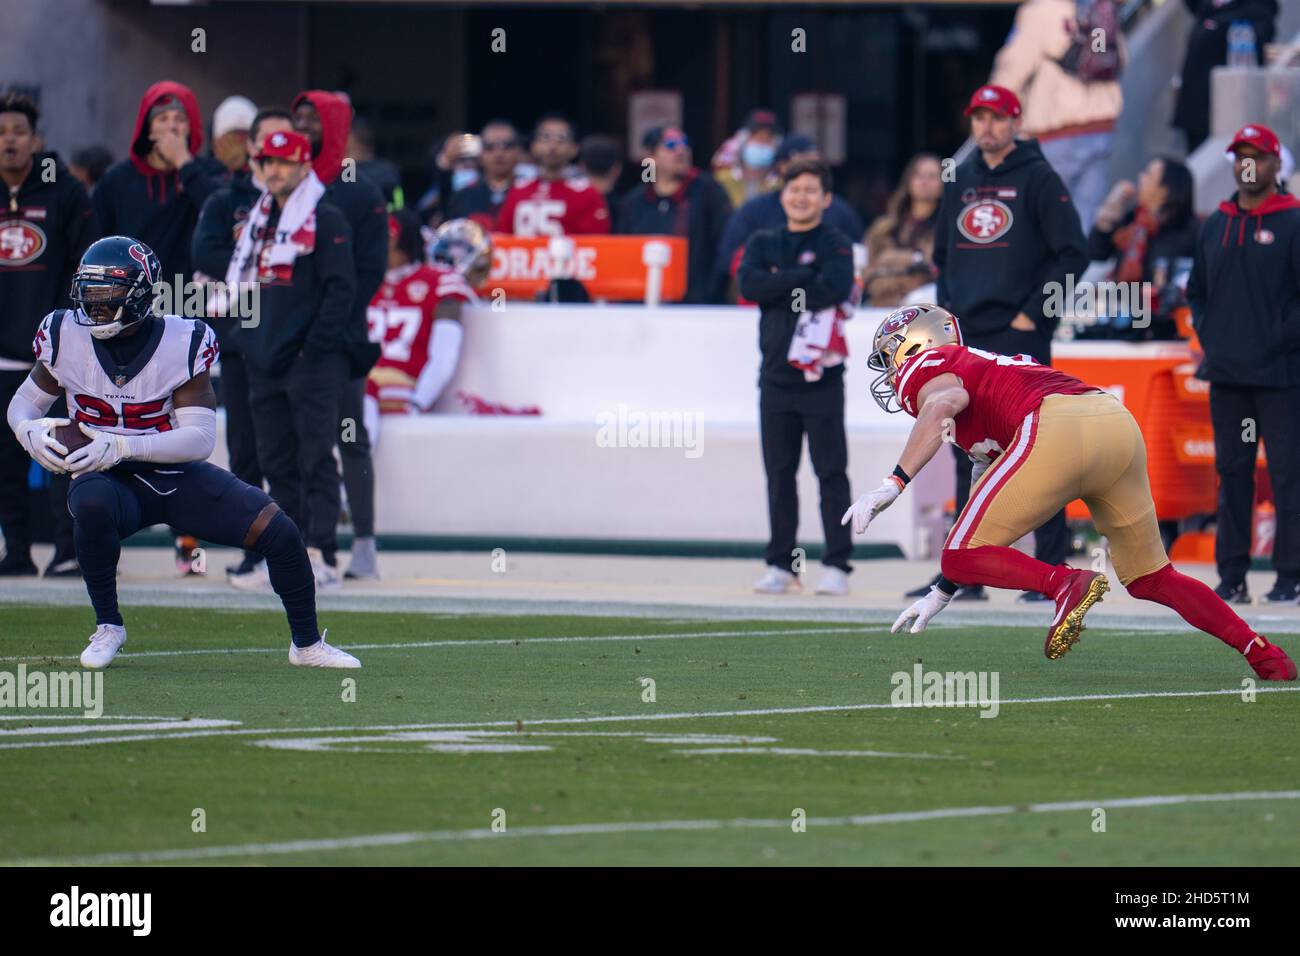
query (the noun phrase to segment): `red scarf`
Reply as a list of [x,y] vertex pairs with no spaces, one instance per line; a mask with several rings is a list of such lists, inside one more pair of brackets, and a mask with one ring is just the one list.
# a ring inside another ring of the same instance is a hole
[[1149,241],[1158,232],[1158,220],[1144,207],[1138,207],[1133,222],[1122,228],[1115,231],[1114,238],[1115,247],[1124,250],[1114,276],[1115,281],[1124,282],[1140,282],[1144,279],[1146,255]]

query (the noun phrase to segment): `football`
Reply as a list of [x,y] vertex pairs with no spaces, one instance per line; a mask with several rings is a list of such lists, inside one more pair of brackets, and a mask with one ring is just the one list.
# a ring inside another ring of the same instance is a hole
[[69,454],[90,443],[91,439],[79,428],[78,423],[74,422],[68,425],[56,426],[53,433],[54,439],[66,447]]

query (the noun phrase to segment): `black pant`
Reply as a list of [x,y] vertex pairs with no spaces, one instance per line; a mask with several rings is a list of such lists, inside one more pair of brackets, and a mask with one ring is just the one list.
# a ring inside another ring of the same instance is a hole
[[249,365],[250,400],[254,421],[258,461],[272,497],[301,530],[306,546],[320,548],[330,560],[337,549],[336,533],[340,514],[340,491],[338,470],[333,455],[339,427],[338,395],[347,374],[347,360],[342,352],[307,356],[299,355],[286,373],[272,377]]
[[[6,553],[19,556],[29,554],[33,537],[31,497],[28,478],[33,461],[6,424],[0,428],[0,487],[0,530],[4,534]],[[50,485],[50,504],[54,519],[55,561],[71,558],[74,554],[72,518],[67,508],[68,477],[52,474]],[[30,374],[24,370],[0,370],[0,408],[7,409],[15,393]],[[67,417],[65,399],[61,394],[46,415],[50,417]]]
[[[995,333],[965,336],[965,345],[1004,355],[1026,354],[1043,364],[1051,365],[1051,336],[1038,331],[1024,331],[1008,328]],[[1067,556],[1069,535],[1064,508],[1035,530],[1035,558],[1051,565],[1063,564]],[[969,500],[973,465],[966,453],[953,444],[952,448],[956,465],[956,489],[955,500],[959,516]]]
[[826,549],[821,562],[850,572],[849,560],[852,552],[852,528],[841,525],[841,517],[852,503],[847,468],[848,459],[844,420],[844,395],[842,379],[837,376],[809,389],[764,386],[760,391],[761,442],[768,487],[770,539],[764,555],[767,564],[792,571],[798,519],[797,472],[799,467],[804,435],[808,437],[810,456],[819,481],[821,513]]
[[1266,445],[1267,465],[1274,493],[1277,521],[1273,550],[1273,567],[1281,579],[1300,580],[1300,388],[1256,388],[1213,383],[1210,389],[1210,412],[1214,434],[1216,469],[1219,479],[1216,546],[1216,562],[1221,579],[1234,583],[1243,580],[1249,567],[1258,439]]
[[354,533],[355,537],[372,537],[374,533],[374,476],[370,440],[364,422],[364,403],[366,377],[346,381],[340,391],[340,411],[339,448],[344,488],[346,488]]
[[263,475],[258,461],[254,422],[250,399],[250,384],[248,367],[241,353],[223,353],[221,360],[222,401],[226,411],[226,441],[231,472],[242,481],[255,487],[263,487]]

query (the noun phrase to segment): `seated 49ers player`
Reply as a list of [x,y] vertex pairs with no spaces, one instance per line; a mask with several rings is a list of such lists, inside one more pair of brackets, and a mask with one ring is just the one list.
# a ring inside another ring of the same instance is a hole
[[[40,323],[34,343],[36,364],[7,407],[7,422],[34,460],[49,471],[73,475],[68,497],[77,556],[98,624],[80,658],[84,668],[106,668],[128,637],[117,600],[116,575],[122,540],[144,527],[165,523],[215,544],[239,547],[265,556],[272,586],[285,607],[292,637],[288,660],[299,666],[357,668],[357,658],[327,644],[317,629],[314,576],[299,530],[267,495],[206,460],[216,444],[215,396],[208,373],[219,352],[214,332],[203,321],[153,313],[154,284],[160,279],[160,261],[146,245],[127,236],[101,238],[87,249],[73,278],[70,296],[75,309],[50,312]],[[45,417],[61,389],[83,437],[69,434],[70,419]]]
[[463,339],[461,312],[463,304],[478,302],[473,289],[486,280],[492,261],[492,241],[480,226],[468,218],[445,222],[435,233],[429,254],[433,264],[425,264],[421,224],[414,214],[403,210],[389,217],[389,269],[368,310],[371,340],[380,343],[383,352],[367,378],[364,418],[373,446],[378,442],[381,415],[408,415],[429,412],[455,373]]
[[1298,670],[1284,651],[1258,635],[1204,584],[1173,569],[1160,539],[1146,468],[1146,446],[1136,421],[1114,396],[1024,356],[1003,356],[964,346],[956,316],[936,306],[919,305],[891,312],[877,331],[869,366],[879,371],[871,394],[886,412],[906,411],[917,419],[893,474],[877,489],[860,498],[842,517],[862,534],[876,514],[890,505],[948,437],[975,461],[971,496],[944,545],[940,582],[902,614],[891,629],[918,633],[947,605],[958,584],[1041,592],[1055,600],[1056,611],[1043,648],[1048,659],[1059,659],[1078,640],[1085,614],[1109,588],[1105,574],[1040,562],[1009,546],[1076,498],[1083,498],[1099,531],[1107,537],[1116,574],[1132,596],[1169,606],[1190,623],[1239,651],[1262,680],[1295,680]]

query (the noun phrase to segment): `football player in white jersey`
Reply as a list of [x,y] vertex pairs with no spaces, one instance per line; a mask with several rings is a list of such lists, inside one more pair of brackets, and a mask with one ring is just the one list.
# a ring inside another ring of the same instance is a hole
[[[254,551],[265,556],[272,584],[285,608],[291,631],[290,663],[300,666],[358,668],[358,659],[326,643],[317,628],[314,577],[298,528],[262,490],[205,461],[215,446],[216,402],[208,371],[219,353],[215,333],[202,321],[152,313],[154,285],[161,277],[158,259],[144,243],[116,235],[90,245],[74,277],[71,295],[74,309],[53,311],[41,322],[33,346],[37,363],[8,406],[7,420],[22,445],[44,469],[73,476],[68,497],[78,558],[98,623],[80,660],[84,667],[106,668],[128,637],[117,602],[116,573],[122,540],[143,527],[166,523],[209,542]],[[66,393],[70,415],[89,442],[70,450],[54,433],[71,420],[45,417],[60,391]]]

